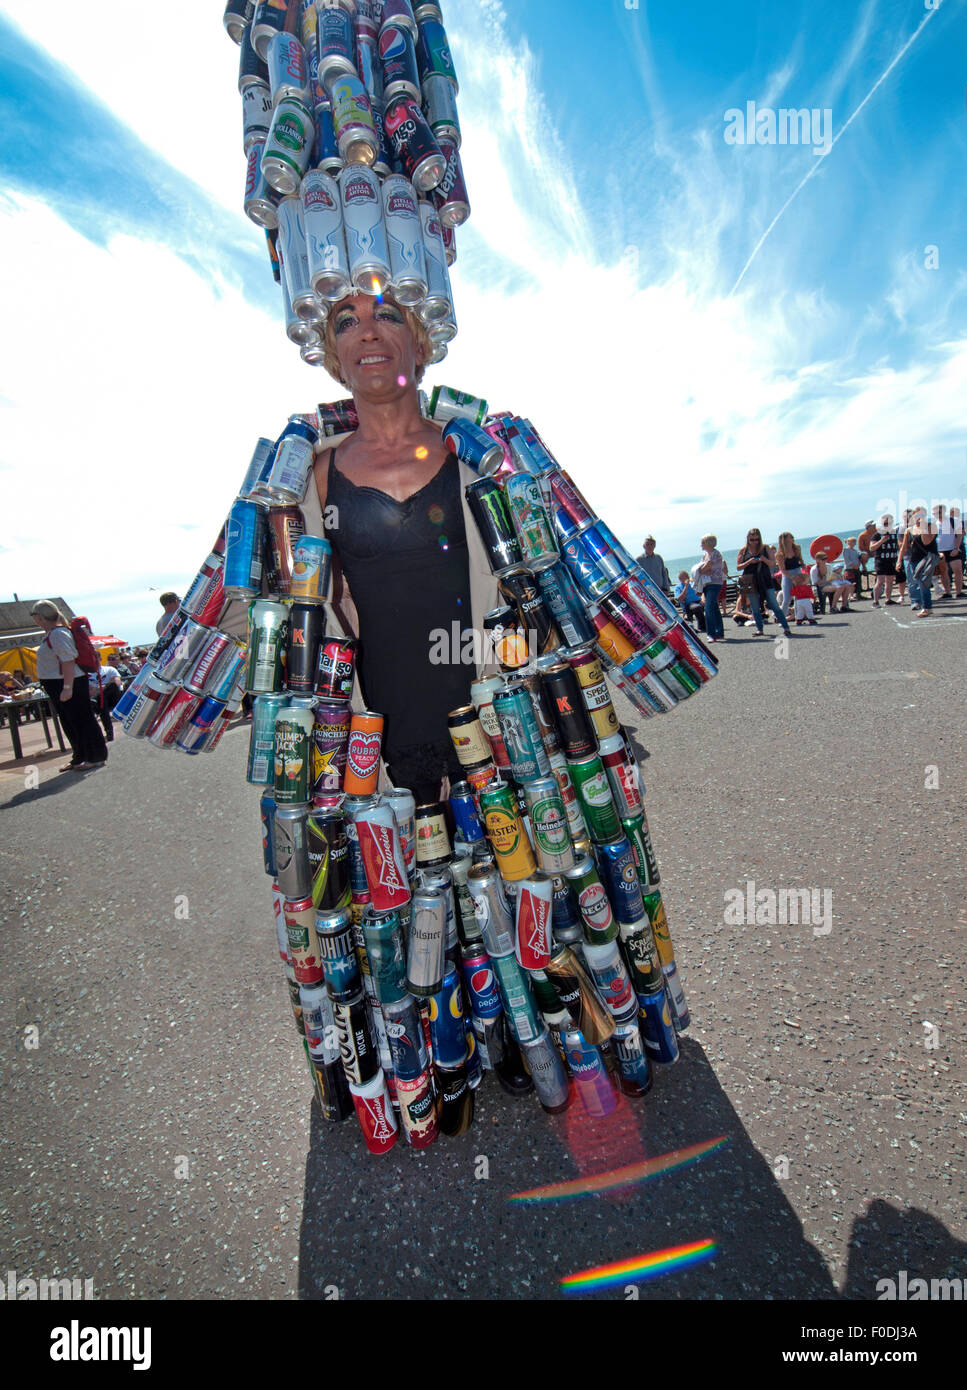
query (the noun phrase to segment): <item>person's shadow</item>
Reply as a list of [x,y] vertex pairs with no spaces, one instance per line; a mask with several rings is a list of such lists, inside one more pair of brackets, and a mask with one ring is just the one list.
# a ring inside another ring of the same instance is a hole
[[907,1284],[915,1278],[930,1279],[957,1279],[962,1288],[967,1279],[967,1244],[958,1240],[931,1214],[916,1208],[898,1210],[881,1198],[872,1202],[863,1216],[855,1219],[850,1237],[847,1269],[843,1292],[843,1297],[859,1300],[875,1300],[888,1295],[888,1288],[876,1286],[882,1281],[891,1280],[899,1287],[901,1270],[906,1272]]
[[[454,1140],[442,1136],[423,1153],[407,1149],[403,1137],[386,1157],[369,1156],[354,1118],[340,1125],[325,1122],[313,1101],[300,1242],[300,1297],[308,1299],[553,1298],[564,1277],[593,1267],[697,1241],[714,1240],[718,1247],[711,1261],[639,1284],[631,1295],[646,1299],[830,1299],[838,1294],[821,1255],[804,1238],[800,1222],[765,1158],[755,1150],[700,1045],[685,1038],[677,1065],[656,1069],[655,1086],[643,1100],[623,1099],[613,1116],[591,1122],[577,1101],[562,1115],[545,1115],[533,1094],[515,1101],[502,1093],[491,1075],[476,1093],[477,1117],[468,1133]],[[509,1202],[520,1191],[612,1170],[723,1136],[729,1142],[692,1163],[665,1172],[635,1186],[565,1201]],[[597,1292],[599,1297],[620,1299],[630,1296],[624,1283]]]

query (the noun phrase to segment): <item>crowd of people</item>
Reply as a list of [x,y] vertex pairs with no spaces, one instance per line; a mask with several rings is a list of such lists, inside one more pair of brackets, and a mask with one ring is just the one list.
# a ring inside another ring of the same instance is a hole
[[[729,603],[730,577],[714,533],[701,537],[702,558],[688,571],[680,571],[674,586],[652,536],[647,537],[637,562],[665,592],[674,597],[686,617],[712,642],[725,641],[724,618],[729,617],[739,626],[751,625],[762,636],[768,610],[785,633],[791,633],[790,623],[813,626],[826,611],[849,613],[853,603],[872,598],[872,606],[909,604],[918,618],[929,617],[935,601],[950,601],[963,596],[967,553],[964,522],[959,509],[936,505],[929,514],[925,508],[906,511],[898,525],[889,513],[868,522],[858,536],[848,538],[839,558],[820,547],[807,560],[791,532],[781,532],[775,546],[765,542],[758,528],[750,529],[736,559],[734,599]],[[867,576],[872,578],[871,593],[864,592]]]

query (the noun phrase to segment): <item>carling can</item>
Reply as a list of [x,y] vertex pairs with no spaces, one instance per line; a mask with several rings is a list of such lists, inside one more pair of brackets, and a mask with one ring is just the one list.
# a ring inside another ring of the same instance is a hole
[[387,804],[377,804],[363,809],[354,817],[369,890],[375,911],[382,913],[395,909],[411,898],[400,837],[392,807]]
[[378,140],[370,98],[362,81],[354,74],[341,74],[330,83],[333,120],[339,154],[348,166],[373,166],[378,153]]
[[401,175],[391,175],[384,180],[381,191],[384,223],[389,251],[390,279],[392,292],[399,303],[412,306],[418,304],[426,295],[428,286],[422,229],[415,191],[411,183]]
[[573,888],[577,899],[585,940],[590,944],[606,944],[614,941],[620,931],[613,912],[610,900],[590,856],[584,855],[577,859],[572,869],[566,872],[566,877]]
[[619,732],[619,725],[604,676],[598,659],[592,652],[580,652],[569,657],[569,663],[575,672],[600,745],[600,741]]
[[690,1016],[677,966],[674,962],[663,966],[663,972],[674,1025],[676,1033],[682,1033],[690,1027]]
[[231,509],[226,524],[226,542],[223,586],[226,597],[249,598],[258,594],[261,588],[265,517],[264,509],[256,502],[237,498]]
[[537,572],[536,578],[545,602],[568,647],[576,647],[591,641],[595,635],[594,629],[585,613],[581,599],[570,573],[562,563],[557,562]]
[[[343,1002],[333,1001],[333,1015],[339,1039],[341,1060],[350,1085],[362,1085],[374,1078],[379,1070],[379,1056],[370,1021],[365,992],[361,987],[352,998]],[[327,971],[327,988],[329,983]]]
[[534,1041],[539,1037],[542,1025],[537,1006],[526,975],[513,954],[492,958],[492,965],[497,978],[503,1007],[513,1036],[520,1045]]
[[378,911],[373,906],[364,914],[363,927],[371,976],[380,1006],[396,1004],[409,997],[406,981],[407,968],[398,910]]
[[304,49],[300,38],[294,34],[283,31],[275,34],[269,39],[266,58],[273,106],[285,98],[294,98],[305,104],[309,99],[310,94]]
[[527,877],[537,866],[514,796],[508,784],[496,778],[480,793],[480,809],[483,814],[486,833],[493,849],[500,874],[505,880],[514,881]]
[[309,897],[298,901],[283,900],[283,911],[290,956],[296,980],[301,984],[312,985],[320,983],[325,978],[315,923],[315,911]]
[[634,849],[626,836],[619,833],[618,837],[606,843],[594,846],[595,859],[613,905],[615,915],[620,925],[632,925],[642,919],[644,908]]
[[250,609],[249,655],[244,688],[251,694],[275,693],[282,687],[283,662],[287,633],[288,611],[285,605],[269,600],[258,600]]
[[487,738],[497,767],[503,771],[509,772],[509,758],[500,732],[499,725],[493,706],[493,695],[504,688],[504,680],[497,675],[472,682],[470,689],[471,699],[479,714],[481,725]]
[[631,978],[616,941],[597,945],[585,944],[582,952],[584,960],[610,1013],[618,1022],[637,1018],[638,1004]]
[[298,192],[302,177],[308,167],[313,148],[314,128],[311,112],[304,102],[295,98],[283,98],[275,107],[269,134],[266,140],[260,168],[268,183],[284,197]]
[[275,720],[279,711],[290,703],[290,697],[285,691],[258,695],[253,702],[246,780],[251,784],[263,786],[274,785],[274,734]]
[[[540,676],[563,751],[569,765],[597,754],[598,743],[597,736],[581,690],[577,675],[568,663],[560,662],[541,669]],[[572,781],[576,782],[572,772]]]
[[383,222],[380,188],[377,176],[365,166],[354,165],[344,168],[338,178],[352,285],[365,293],[381,294],[389,282],[389,254]]
[[292,549],[292,569],[288,587],[289,596],[294,599],[317,604],[329,601],[331,594],[332,552],[330,543],[324,539],[302,534],[295,539]]
[[315,693],[327,702],[348,702],[352,699],[358,643],[355,639],[332,636],[320,643],[315,682]]
[[328,911],[347,909],[350,903],[349,848],[344,817],[339,809],[315,810],[309,812],[306,823],[307,847],[312,900],[317,910]]
[[384,22],[378,38],[378,50],[383,72],[384,94],[387,101],[401,95],[418,101],[421,94],[415,47],[413,36],[404,26]]
[[282,32],[285,27],[289,0],[260,0],[255,4],[251,27],[251,39],[255,50],[262,59],[266,59],[269,43],[274,34]]
[[525,784],[524,790],[531,826],[536,856],[542,870],[549,875],[560,874],[574,866],[574,856],[564,804],[556,778],[552,775],[532,780]]
[[404,863],[408,874],[414,869],[416,858],[415,798],[409,789],[402,787],[392,787],[384,795],[384,800],[391,808],[398,828]]
[[592,841],[600,846],[621,836],[620,819],[600,757],[596,753],[590,757],[577,760],[568,759],[571,774]]
[[503,1011],[499,988],[490,958],[480,946],[473,946],[463,950],[461,954],[461,970],[468,1001],[474,1016],[483,1019],[496,1017]]
[[679,1047],[666,990],[662,988],[638,1000],[641,1005],[640,1023],[645,1046],[653,1062],[662,1065],[671,1065],[679,1059]]
[[367,1150],[374,1155],[385,1154],[393,1148],[398,1138],[398,1127],[390,1097],[384,1072],[381,1067],[371,1080],[363,1084],[349,1083],[349,1089]]
[[311,709],[294,701],[277,710],[274,727],[274,788],[277,805],[307,805],[309,800],[309,768],[313,715]]
[[467,1058],[466,1032],[462,993],[458,969],[452,962],[447,962],[440,988],[429,998],[427,1006],[434,1063],[444,1066],[457,1066]]
[[639,816],[642,809],[639,768],[636,761],[632,758],[622,736],[619,732],[601,739],[599,749],[614,799],[622,821]]
[[290,604],[287,645],[287,679],[289,688],[293,693],[311,694],[320,643],[325,635],[325,608],[319,604],[299,600]]
[[385,110],[385,128],[395,159],[418,193],[424,193],[436,187],[447,170],[447,162],[440,145],[430,128],[416,98],[401,91],[391,97],[387,91]]
[[302,183],[303,208],[310,283],[316,293],[330,302],[338,302],[350,292],[351,283],[339,189],[334,178],[322,169],[313,169],[306,174]]
[[623,925],[620,930],[620,937],[639,1004],[646,998],[663,988],[662,966],[651,927],[646,918],[634,924]]
[[308,852],[307,827],[307,812],[305,807],[276,805],[272,822],[273,855],[279,887],[285,898],[295,901],[307,898],[311,890],[311,879]]
[[341,792],[346,764],[347,748],[352,712],[347,704],[320,702],[314,708],[315,721],[312,732],[312,779],[311,798],[316,805],[322,804]]
[[521,784],[550,775],[550,761],[540,731],[529,692],[521,683],[513,682],[494,695],[493,705],[509,760],[511,776]]
[[381,746],[385,721],[383,715],[368,711],[362,711],[352,716],[347,747],[347,760],[344,781],[344,790],[348,795],[367,796],[375,793],[378,784]]
[[523,561],[535,574],[558,563],[560,557],[549,518],[545,509],[538,480],[529,473],[516,473],[506,479],[504,489],[514,526],[520,541]]
[[481,475],[490,476],[499,469],[503,460],[503,450],[486,431],[468,420],[459,417],[448,421],[444,427],[442,437],[447,448]]
[[618,1098],[606,1066],[598,1048],[589,1042],[578,1028],[563,1029],[561,1034],[566,1060],[572,1075],[578,1097],[587,1115],[592,1118],[602,1118],[614,1112],[618,1102]]
[[456,1137],[466,1132],[472,1124],[474,1113],[474,1095],[469,1083],[469,1057],[457,1065],[450,1067],[437,1064],[435,1068],[438,1093],[438,1120],[440,1132],[450,1137]]
[[619,1073],[619,1085],[623,1093],[630,1096],[639,1097],[647,1093],[653,1085],[651,1065],[644,1042],[638,1017],[627,1022],[619,1023],[611,1040],[611,1044]]
[[486,951],[491,959],[513,954],[515,949],[515,929],[510,907],[499,874],[490,862],[482,862],[472,866],[467,875],[467,888],[473,900],[475,916]]
[[538,1100],[545,1112],[553,1114],[564,1112],[572,1104],[568,1077],[561,1057],[547,1027],[543,1027],[535,1040],[521,1044],[521,1050],[526,1068],[533,1081]]
[[397,1096],[400,1108],[400,1120],[406,1141],[410,1147],[421,1149],[427,1147],[438,1138],[439,1132],[431,1070],[427,1069],[421,1076],[412,1081],[397,1078]]
[[530,970],[544,970],[551,954],[551,930],[553,887],[551,878],[540,869],[517,884],[515,947],[516,957],[523,968]]
[[648,827],[647,820],[642,809],[638,815],[622,819],[622,829],[629,839],[635,852],[638,875],[643,891],[654,889],[660,882],[660,874]]
[[491,758],[491,749],[474,704],[468,704],[450,712],[447,719],[449,734],[461,766],[467,768],[475,767]]
[[[424,246],[428,286],[426,298],[417,308],[420,317],[430,327],[445,320],[450,312],[451,292],[442,225],[433,206],[421,199],[419,209]],[[432,402],[441,388],[435,388],[431,398],[430,417],[439,420],[453,418],[449,414],[434,415]]]
[[597,1044],[607,1041],[614,1029],[614,1023],[588,971],[571,948],[564,946],[556,949],[544,969],[561,1003],[568,1011],[575,1025],[581,1029],[588,1041]]
[[587,836],[587,829],[570,774],[566,759],[562,751],[550,755],[551,770],[558,784],[567,818],[570,835],[572,842]]
[[409,993],[422,997],[431,997],[441,989],[445,973],[445,961],[447,906],[444,889],[420,889],[413,895],[411,923],[407,954],[406,980]]
[[419,1010],[412,996],[406,994],[396,1001],[381,1006],[392,1057],[394,1070],[397,1078],[403,1081],[414,1081],[426,1072],[430,1064]]

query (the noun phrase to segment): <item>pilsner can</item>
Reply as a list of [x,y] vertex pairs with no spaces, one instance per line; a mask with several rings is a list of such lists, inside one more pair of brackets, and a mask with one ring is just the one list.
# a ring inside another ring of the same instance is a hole
[[351,280],[339,188],[334,178],[322,169],[308,171],[302,182],[305,233],[308,259],[310,284],[316,293],[330,302],[338,302],[350,292]]
[[441,988],[445,970],[445,947],[447,910],[444,891],[440,889],[422,889],[413,895],[410,933],[408,946],[406,978],[409,993],[423,997],[431,997]]
[[271,692],[257,695],[253,702],[246,779],[252,785],[268,786],[274,784],[274,730],[276,717],[280,709],[289,705],[291,697],[286,692]]
[[415,190],[409,180],[400,175],[391,175],[384,180],[381,190],[384,222],[389,252],[390,279],[393,292],[399,304],[415,306],[426,297],[428,286],[425,251]]
[[274,728],[275,797],[277,805],[307,805],[309,800],[309,769],[313,716],[311,710],[292,703],[277,710]]
[[365,166],[354,165],[344,168],[338,178],[352,285],[365,293],[381,294],[389,281],[389,253],[382,216],[382,205],[378,177]]
[[295,98],[284,98],[276,105],[261,162],[261,171],[270,185],[283,196],[297,193],[303,176],[308,167],[313,148],[314,130],[312,115],[304,102]]
[[527,1070],[533,1081],[539,1102],[547,1113],[560,1113],[567,1109],[571,1103],[570,1089],[567,1074],[559,1052],[553,1042],[548,1028],[544,1027],[535,1040],[521,1044],[521,1050]]

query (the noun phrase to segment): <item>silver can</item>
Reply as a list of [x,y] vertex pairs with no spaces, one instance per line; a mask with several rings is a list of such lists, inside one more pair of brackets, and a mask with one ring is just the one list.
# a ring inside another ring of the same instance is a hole
[[456,922],[456,909],[452,877],[448,865],[420,870],[420,889],[427,891],[440,891],[443,895],[446,908],[445,948],[448,952],[457,948],[459,944]]
[[300,346],[313,344],[319,339],[319,335],[315,327],[310,323],[300,318],[293,309],[284,272],[281,277],[281,286],[285,327],[286,334],[290,341]]
[[273,108],[269,88],[264,82],[256,81],[247,86],[242,93],[243,125],[243,148],[247,155],[254,144],[265,141],[269,132]]
[[307,365],[314,366],[325,366],[325,349],[321,334],[316,332],[312,341],[304,343],[300,347],[300,356]]
[[415,814],[416,804],[414,795],[409,789],[401,787],[392,787],[384,795],[384,799],[390,806],[397,824],[404,861],[408,874],[412,874],[415,866],[416,846]]
[[174,685],[151,672],[143,682],[136,700],[129,713],[122,722],[122,728],[127,735],[133,738],[144,738],[163,703],[174,689]]
[[308,105],[310,93],[307,73],[305,53],[301,40],[296,34],[281,31],[271,37],[267,51],[267,61],[272,102],[274,107],[281,99],[294,98]]
[[313,147],[314,129],[312,116],[307,105],[295,98],[284,98],[276,105],[262,158],[261,169],[269,184],[282,195],[291,195],[299,190],[302,176],[308,168]]
[[273,441],[265,437],[260,437],[254,450],[253,455],[238,493],[238,498],[247,499],[251,496],[274,449]]
[[494,865],[485,863],[474,866],[467,874],[467,887],[473,899],[475,915],[481,931],[485,948],[491,959],[514,954],[515,936],[514,917],[506,897],[499,873]]
[[278,210],[279,196],[267,181],[261,171],[261,162],[264,150],[264,142],[256,142],[248,151],[247,169],[243,208],[247,217],[260,227],[271,229],[278,226]]
[[309,896],[312,888],[308,851],[307,828],[308,812],[305,806],[277,806],[273,826],[273,841],[278,884],[285,897],[291,900],[301,900]]
[[189,671],[210,639],[213,630],[188,617],[182,626],[175,640],[163,653],[158,660],[156,668],[158,674],[163,680],[179,683],[184,675]]
[[449,278],[439,218],[434,207],[426,201],[421,201],[419,206],[427,276],[427,294],[417,311],[425,323],[432,324],[445,320],[450,310]]
[[416,193],[410,181],[401,175],[391,175],[384,180],[381,191],[384,223],[389,252],[391,286],[396,299],[403,305],[416,305],[425,298],[428,289],[426,262],[421,223]]
[[414,996],[429,997],[441,989],[446,964],[445,945],[447,910],[445,896],[442,889],[422,889],[413,895],[411,920],[407,956],[407,988]]
[[302,188],[305,239],[307,248],[310,283],[317,296],[336,303],[350,293],[351,283],[339,189],[335,179],[321,170],[312,170],[304,176]]
[[534,1084],[538,1099],[543,1109],[550,1113],[559,1113],[567,1109],[571,1102],[569,1080],[561,1057],[551,1038],[550,1030],[545,1026],[535,1041],[520,1043],[525,1064]]
[[442,11],[440,5],[434,0],[425,0],[414,5],[414,16],[418,24],[431,19],[442,23]]
[[364,166],[357,165],[343,169],[338,179],[352,284],[364,293],[380,294],[390,279],[389,254],[383,222],[379,182],[375,174]]
[[429,126],[437,138],[443,137],[452,141],[459,148],[462,139],[459,125],[455,92],[450,79],[440,74],[429,74],[422,83],[424,109]]
[[310,323],[318,323],[323,316],[321,303],[310,282],[308,256],[305,232],[303,204],[300,196],[293,195],[282,198],[278,209],[279,227],[278,250],[293,310],[302,319]]

